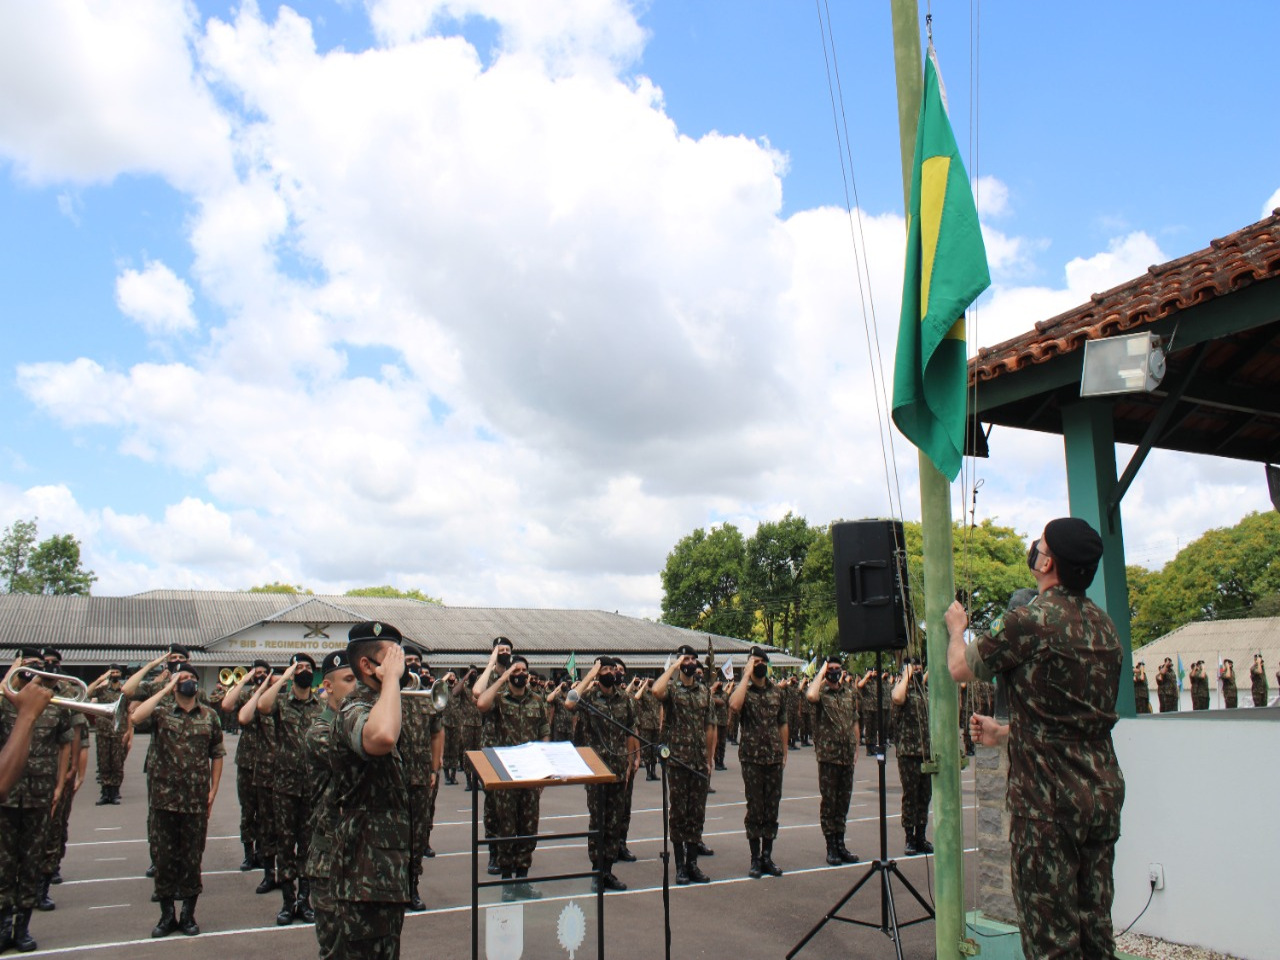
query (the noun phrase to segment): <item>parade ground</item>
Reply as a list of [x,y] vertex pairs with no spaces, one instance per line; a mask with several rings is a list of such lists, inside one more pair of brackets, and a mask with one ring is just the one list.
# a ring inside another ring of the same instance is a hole
[[[316,942],[310,925],[276,926],[280,894],[255,895],[262,871],[242,873],[233,755],[238,738],[227,736],[228,754],[209,829],[197,915],[202,935],[151,940],[149,934],[159,915],[147,877],[146,804],[142,767],[148,738],[139,736],[129,757],[121,805],[96,807],[95,758],[90,756],[88,778],[74,805],[62,884],[51,888],[57,910],[32,915],[32,932],[41,948],[30,956],[80,956],[103,960],[148,960],[152,958],[305,960],[316,956]],[[790,752],[774,859],[787,872],[780,878],[749,879],[742,782],[733,746],[729,748],[728,771],[715,773],[703,838],[716,854],[698,862],[713,882],[677,888],[671,868],[672,958],[782,958],[866,872],[866,863],[829,868],[818,820],[817,767],[812,747]],[[471,956],[471,795],[460,786],[441,786],[432,845],[438,856],[425,862],[421,893],[428,911],[407,914],[402,941],[402,957],[453,960]],[[659,960],[663,955],[661,783],[645,781],[643,768],[636,785],[629,845],[639,861],[614,868],[629,890],[606,895],[606,954],[629,960]],[[509,955],[537,960],[571,956],[556,937],[565,905],[578,903],[586,920],[585,940],[576,950],[577,959],[596,956],[595,899],[584,880],[540,884],[545,898],[523,906],[523,952]],[[799,954],[797,960],[894,957],[893,944],[878,930],[831,921]],[[858,760],[847,838],[848,846],[865,861],[875,858],[879,846],[876,762],[864,753]],[[585,793],[581,787],[546,788],[541,801],[542,832],[576,832],[587,828]],[[547,841],[535,852],[533,874],[557,874],[588,869],[584,840]],[[895,858],[902,853],[897,765],[890,751],[887,773],[889,854]],[[935,928],[927,921],[902,930],[904,957],[933,957]],[[900,871],[929,901],[933,890],[932,857],[898,859]],[[879,883],[871,882],[842,910],[842,915],[880,922]],[[962,771],[966,870],[974,863],[973,770]],[[919,917],[922,911],[907,891],[895,882],[894,893],[901,921]],[[966,905],[972,909],[973,881],[966,877]],[[495,903],[497,891],[487,890],[483,901]]]

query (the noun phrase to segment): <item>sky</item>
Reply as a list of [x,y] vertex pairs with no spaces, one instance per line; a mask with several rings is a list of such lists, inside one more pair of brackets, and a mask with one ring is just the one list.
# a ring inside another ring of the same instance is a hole
[[[593,608],[658,617],[664,557],[692,529],[731,521],[747,532],[792,510],[815,523],[920,511],[913,448],[883,427],[874,371],[891,369],[903,264],[903,202],[888,2],[810,4],[780,0],[317,0],[297,3],[158,0],[46,0],[0,6],[0,330],[0,524],[38,516],[40,534],[74,533],[104,595],[160,588],[236,589],[278,580],[329,593],[379,583],[421,589],[454,605]],[[1227,18],[1198,3],[932,4],[933,31],[955,131],[976,189],[994,282],[970,318],[971,347],[992,344],[1280,208],[1280,131],[1258,107],[1274,84],[1271,52],[1280,6],[1241,1]],[[1127,561],[1157,568],[1203,531],[1269,507],[1261,465],[1154,452],[1123,503]],[[1061,438],[997,429],[990,460],[971,463],[953,509],[1032,533],[1067,506]]]

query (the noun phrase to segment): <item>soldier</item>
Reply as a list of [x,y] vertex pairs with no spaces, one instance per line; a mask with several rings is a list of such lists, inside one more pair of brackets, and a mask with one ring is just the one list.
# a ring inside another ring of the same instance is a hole
[[[671,753],[667,771],[670,799],[670,833],[677,865],[676,883],[680,885],[709,882],[709,877],[698,868],[698,855],[709,856],[714,854],[702,841],[709,776],[716,744],[709,690],[696,680],[698,669],[696,654],[691,646],[685,644],[677,647],[675,659],[653,685],[654,696],[663,704],[665,736]],[[680,675],[678,683],[670,682],[678,670]]]
[[927,690],[928,672],[922,670],[918,660],[909,660],[904,665],[902,676],[894,686],[891,696],[895,715],[896,751],[902,791],[901,820],[905,835],[905,854],[909,856],[933,852],[932,844],[926,839],[928,812],[932,791],[931,775],[922,772],[922,765],[931,755]]
[[1250,672],[1252,700],[1255,707],[1263,707],[1267,705],[1268,695],[1268,686],[1264,662],[1260,652],[1254,656]]
[[1134,666],[1133,674],[1136,709],[1136,714],[1148,714],[1152,713],[1148,683],[1144,661],[1140,661]]
[[1198,661],[1193,664],[1189,673],[1191,692],[1192,707],[1193,711],[1205,711],[1209,709],[1210,694],[1207,675],[1203,661]]
[[236,784],[240,813],[240,836],[245,856],[238,868],[244,872],[265,866],[259,848],[259,831],[263,824],[264,811],[258,811],[257,794],[254,788],[254,767],[260,751],[260,729],[256,724],[246,731],[239,720],[239,713],[255,689],[265,681],[270,669],[265,661],[258,660],[227,692],[221,703],[221,713],[234,717],[236,726],[240,731],[235,757],[237,773]]
[[1179,708],[1179,693],[1177,677],[1172,658],[1166,657],[1158,670],[1156,681],[1160,713],[1177,712]]
[[724,764],[726,749],[729,707],[729,691],[725,691],[725,683],[717,676],[710,688],[713,713],[713,722],[716,728],[716,745],[714,757],[714,771],[725,771],[728,767]]
[[601,886],[606,890],[624,891],[627,886],[613,874],[612,868],[623,846],[625,793],[638,765],[639,741],[626,732],[636,726],[635,701],[620,689],[618,661],[608,656],[599,656],[587,674],[574,688],[581,701],[567,700],[567,709],[579,716],[580,741],[594,750],[616,778],[614,783],[588,784],[586,788],[589,816],[589,829],[599,833],[588,838],[588,857],[601,876],[593,882],[593,891]]
[[1222,689],[1224,709],[1236,709],[1238,705],[1238,692],[1234,669],[1233,661],[1225,658],[1219,670],[1219,677]]
[[247,735],[254,744],[253,762],[250,785],[253,807],[260,821],[256,830],[256,847],[257,857],[264,872],[263,877],[255,889],[256,894],[266,894],[279,888],[277,854],[279,843],[277,835],[274,802],[274,774],[277,750],[274,717],[259,712],[258,705],[264,693],[281,680],[281,676],[263,661],[254,661],[255,675],[261,669],[260,680],[251,680],[252,686],[241,690],[238,720],[242,728],[241,745]]
[[772,848],[778,832],[778,818],[789,737],[787,709],[781,688],[768,678],[768,655],[762,648],[752,646],[744,672],[744,679],[733,692],[731,706],[740,716],[738,756],[745,790],[746,808],[744,823],[751,854],[749,876],[756,880],[764,875],[781,876],[783,872],[772,860]]
[[[57,803],[53,807],[45,840],[42,888],[35,909],[47,912],[57,908],[49,895],[50,884],[61,884],[60,864],[65,855],[72,804],[86,776],[88,756],[88,723],[85,714],[72,711],[73,740],[66,782]],[[42,653],[45,672],[61,673],[62,656],[55,648],[45,648]],[[77,693],[78,688],[66,681],[56,683],[55,695],[71,698]]]
[[449,671],[442,677],[450,691],[450,698],[441,718],[444,730],[444,745],[442,762],[446,785],[457,785],[456,773],[462,766],[461,707],[459,698],[454,692],[458,685],[458,678],[455,672]]
[[[499,646],[495,646],[490,661],[490,668],[478,680],[474,689],[477,709],[487,718],[495,746],[513,746],[537,740],[549,740],[550,728],[544,703],[528,691],[529,674],[526,658],[518,654],[509,654],[509,663],[493,680],[494,664],[500,664]],[[540,813],[540,789],[514,789],[487,793],[486,801],[492,799],[493,817],[490,837],[532,836],[537,833]],[[503,886],[503,901],[537,899],[542,894],[526,880],[537,840],[507,841],[490,844],[492,855],[502,879],[516,881]]]
[[[9,688],[10,677],[18,672],[22,663],[20,654],[0,681],[0,693],[12,706],[15,712],[11,718],[0,712],[0,743],[4,744],[0,752],[0,803],[4,802],[24,772],[29,758],[35,722],[52,700],[55,691],[41,684],[28,683],[16,693]],[[0,953],[8,944],[0,936]],[[5,920],[11,932],[12,918],[6,915]]]
[[[161,917],[150,936],[161,939],[177,929],[189,937],[200,933],[194,910],[202,890],[201,869],[209,815],[217,793],[225,752],[221,725],[214,711],[198,702],[199,683],[190,663],[178,666],[166,685],[137,707],[135,715],[140,721],[154,715],[155,721],[148,776],[148,793],[156,863],[155,891],[161,906]],[[175,920],[175,900],[183,900],[181,916]]]
[[653,678],[644,678],[640,683],[634,698],[637,706],[636,727],[642,742],[641,759],[646,769],[646,781],[655,781],[659,779],[656,771],[657,757],[657,741],[661,731],[662,707],[653,694]]
[[810,746],[813,727],[813,704],[806,698],[804,685],[799,685],[797,689],[799,702],[800,744],[801,748]]
[[[637,858],[630,850],[627,844],[631,822],[634,790],[636,779],[635,773],[640,762],[639,743],[637,739],[634,744],[634,750],[629,757],[629,762],[634,768],[626,779],[623,797],[623,810],[621,820],[621,832],[617,859],[621,862],[636,862]],[[622,695],[634,705],[634,695],[638,687],[639,677],[628,678],[625,662],[620,658],[614,658],[617,686],[622,689]],[[636,730],[634,722],[630,728]],[[633,721],[637,718],[633,714]]]
[[[409,910],[418,911],[427,909],[419,894],[422,860],[430,849],[429,838],[432,821],[433,792],[436,782],[436,770],[443,748],[443,727],[441,717],[433,710],[429,697],[411,696],[402,698],[402,730],[399,747],[407,778],[410,809],[411,838],[410,855],[411,882]],[[418,689],[424,689],[422,649],[415,644],[404,643],[406,678],[417,677]]]
[[[868,757],[873,755],[878,742],[880,714],[879,703],[876,693],[879,686],[877,682],[877,672],[874,667],[869,669],[855,682],[859,694],[860,726]],[[884,682],[888,683],[887,677]]]
[[548,693],[546,700],[548,706],[551,711],[551,740],[559,742],[573,742],[575,738],[575,726],[576,718],[574,712],[568,709],[564,699],[568,691],[570,684],[562,679],[555,683]]
[[789,744],[790,749],[798,749],[799,745],[800,715],[800,680],[798,675],[794,675],[785,679],[781,685],[784,692],[788,720]]
[[1028,561],[1040,592],[1033,603],[1008,612],[966,648],[964,608],[956,602],[945,613],[949,636],[948,667],[955,680],[998,675],[1009,686],[1010,724],[1005,728],[988,717],[974,717],[975,737],[990,747],[1005,739],[1009,749],[1008,799],[1013,889],[1025,956],[1115,957],[1112,918],[1114,849],[1119,833],[1125,785],[1111,739],[1124,654],[1116,628],[1105,612],[1085,596],[1103,552],[1102,538],[1083,520],[1067,518],[1051,521],[1030,548]]
[[[479,676],[479,669],[472,665],[463,676],[452,692],[459,705],[461,740],[461,754],[481,749],[481,738],[482,722],[479,712],[476,708],[472,689]],[[476,775],[470,765],[463,761],[463,770],[466,784],[464,792],[472,792],[476,787]]]
[[282,894],[282,907],[275,918],[278,925],[289,925],[295,917],[309,923],[314,921],[308,882],[301,870],[306,861],[310,838],[313,795],[308,782],[310,771],[305,752],[304,737],[323,707],[313,692],[312,682],[315,675],[315,660],[308,654],[299,652],[293,655],[279,683],[264,685],[256,703],[259,714],[270,717],[276,741],[274,755],[276,760],[272,774],[278,880]]
[[[29,930],[30,918],[41,888],[45,841],[51,814],[66,787],[75,736],[71,711],[61,707],[49,707],[32,718],[28,758],[23,770],[0,807],[0,951],[12,946],[25,953],[38,947]],[[0,699],[0,742],[20,735],[18,710],[7,695]],[[22,667],[44,669],[43,657],[37,648],[22,648],[19,652]],[[32,682],[48,686],[43,680],[21,670],[14,677],[13,684],[20,693]]]
[[834,655],[828,657],[806,691],[806,700],[814,705],[814,741],[819,773],[820,821],[827,848],[826,862],[833,866],[858,862],[859,858],[845,846],[846,823],[852,793],[859,739],[859,705],[861,698],[856,684],[846,682],[840,658]]
[[[95,731],[97,755],[97,776],[100,786],[100,796],[95,805],[119,804],[121,800],[119,792],[123,779],[125,761],[132,742],[132,724],[126,724],[125,730],[117,732],[110,718],[99,718],[95,724]],[[88,699],[93,702],[107,704],[114,703],[123,696],[122,686],[125,669],[122,664],[111,664],[107,671],[88,686]]]

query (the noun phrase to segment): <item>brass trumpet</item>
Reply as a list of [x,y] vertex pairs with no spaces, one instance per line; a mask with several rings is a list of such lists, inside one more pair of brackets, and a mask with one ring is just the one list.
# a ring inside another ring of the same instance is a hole
[[416,674],[411,674],[408,686],[401,689],[402,696],[430,697],[432,712],[441,714],[446,708],[450,700],[450,689],[446,681],[439,679],[434,682],[428,690],[421,689],[421,678]]
[[230,687],[234,685],[235,681],[234,671],[230,668],[223,668],[219,673],[218,678],[220,683],[225,687]]
[[[128,723],[127,704],[125,697],[121,696],[113,703],[94,703],[87,700],[88,694],[87,685],[81,680],[73,676],[48,672],[24,666],[22,670],[34,676],[40,676],[59,681],[66,681],[78,689],[72,697],[54,696],[51,702],[55,705],[85,714],[96,719],[110,720],[114,734],[123,732]],[[10,692],[15,694],[19,692],[13,685],[14,676],[10,676],[7,686]]]

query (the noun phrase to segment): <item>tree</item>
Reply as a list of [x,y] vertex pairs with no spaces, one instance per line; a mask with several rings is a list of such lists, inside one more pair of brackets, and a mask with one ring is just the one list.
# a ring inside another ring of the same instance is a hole
[[274,581],[268,584],[251,586],[247,592],[254,593],[263,593],[305,595],[314,595],[313,591],[300,585],[295,585]]
[[680,540],[667,558],[662,575],[663,590],[662,621],[677,626],[746,639],[750,636],[751,614],[743,609],[739,596],[745,556],[745,543],[741,533],[734,525],[727,523],[708,531],[699,528]]
[[355,597],[374,597],[410,599],[433,604],[442,605],[442,600],[430,596],[418,589],[401,590],[389,585],[383,585],[352,589],[346,591],[345,595]]
[[29,569],[30,557],[36,543],[37,531],[36,520],[17,520],[5,530],[3,537],[0,541],[0,576],[3,580],[6,593],[38,593]]
[[746,543],[742,585],[745,603],[755,611],[762,626],[764,643],[796,652],[802,618],[801,581],[807,555],[816,535],[804,517],[797,517],[789,511],[780,521],[759,523],[757,531]]
[[81,548],[78,539],[69,534],[55,535],[37,543],[37,519],[19,520],[6,529],[0,541],[0,575],[7,593],[66,595],[89,595],[91,584],[98,579],[93,571],[84,569],[81,562]]

